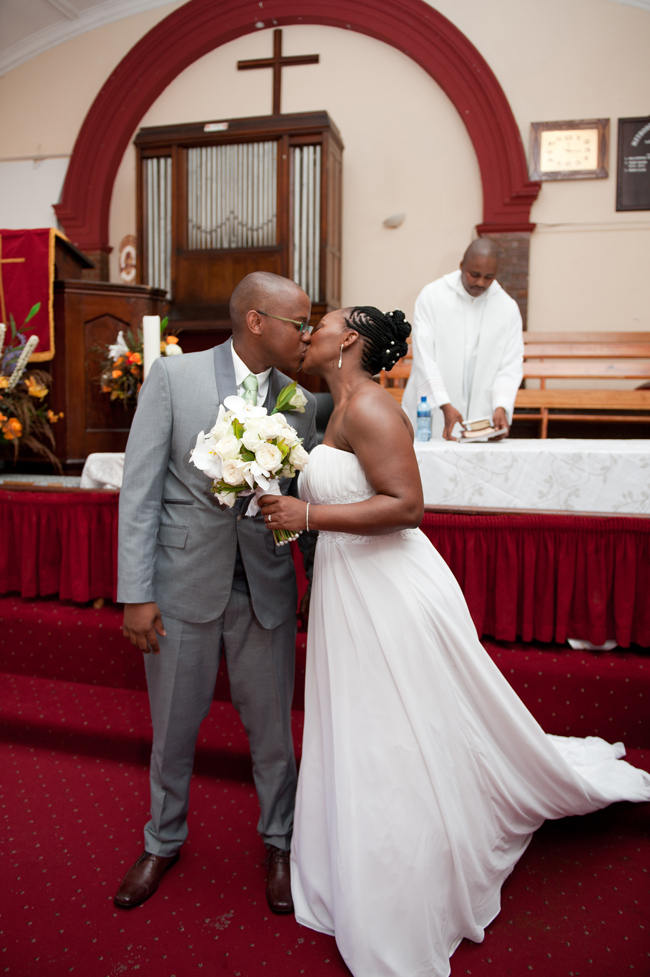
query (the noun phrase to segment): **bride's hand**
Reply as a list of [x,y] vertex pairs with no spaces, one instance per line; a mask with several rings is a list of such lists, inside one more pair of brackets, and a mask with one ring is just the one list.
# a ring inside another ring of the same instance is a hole
[[283,529],[298,532],[306,529],[306,514],[307,504],[302,501],[291,496],[277,495],[262,495],[259,500],[260,508],[267,527],[272,530]]

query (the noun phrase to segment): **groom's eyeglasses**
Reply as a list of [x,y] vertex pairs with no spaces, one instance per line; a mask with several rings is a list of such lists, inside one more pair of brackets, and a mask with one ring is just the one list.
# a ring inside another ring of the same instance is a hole
[[263,316],[277,319],[277,320],[293,324],[299,332],[301,334],[311,335],[314,327],[306,320],[296,320],[267,313],[260,310],[255,310],[258,314]]

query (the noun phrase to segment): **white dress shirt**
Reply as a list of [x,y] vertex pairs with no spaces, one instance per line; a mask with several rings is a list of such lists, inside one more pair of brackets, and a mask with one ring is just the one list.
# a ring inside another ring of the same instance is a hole
[[[237,387],[237,392],[240,397],[244,396],[243,382],[252,372],[242,359],[237,355],[231,340],[231,350]],[[257,399],[257,405],[263,405],[266,399],[271,368],[255,375],[258,382]]]

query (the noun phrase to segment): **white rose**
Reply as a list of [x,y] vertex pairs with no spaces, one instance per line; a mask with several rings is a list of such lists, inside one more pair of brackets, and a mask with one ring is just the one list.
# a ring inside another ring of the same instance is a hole
[[265,429],[266,416],[261,417],[255,417],[247,418],[242,437],[242,442],[249,450],[254,451],[259,446],[259,442],[268,438]]
[[238,458],[240,449],[241,441],[232,434],[226,434],[215,442],[213,446],[220,458],[224,461]]
[[235,486],[246,484],[246,474],[250,465],[242,460],[232,459],[223,461],[222,478],[227,484]]
[[277,437],[281,429],[281,424],[278,422],[277,415],[269,415],[265,413],[263,416],[255,417],[246,420],[246,429],[255,432],[263,440],[271,440]]
[[282,430],[280,437],[290,448],[300,443],[300,439],[295,429],[290,424],[284,424]]
[[165,344],[165,356],[172,356],[182,354],[183,352],[182,348],[177,344]]
[[297,444],[292,449],[289,456],[290,464],[297,470],[302,470],[307,464],[309,460],[309,456],[307,452],[303,447],[302,444]]
[[236,494],[232,492],[218,492],[218,491],[213,494],[217,500],[221,505],[225,505],[229,508],[233,507],[234,504],[237,498]]
[[267,442],[262,442],[255,452],[257,464],[267,473],[272,473],[279,468],[282,463],[282,455],[279,449],[274,445]]
[[247,428],[242,436],[242,445],[248,450],[252,452],[256,451],[263,439],[260,435],[259,431],[250,429],[248,426]]

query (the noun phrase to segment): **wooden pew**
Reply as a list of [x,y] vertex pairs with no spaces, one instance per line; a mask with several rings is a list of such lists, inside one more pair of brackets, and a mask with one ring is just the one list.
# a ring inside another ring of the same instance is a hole
[[[547,438],[549,421],[613,421],[621,423],[650,423],[650,332],[584,332],[572,333],[524,332],[524,381],[539,380],[539,389],[521,388],[517,394],[513,422],[520,419],[534,419],[540,421],[540,437]],[[625,384],[615,387],[548,388],[547,380],[590,380],[640,381],[636,389],[625,389]],[[639,389],[644,383],[647,389]]]

